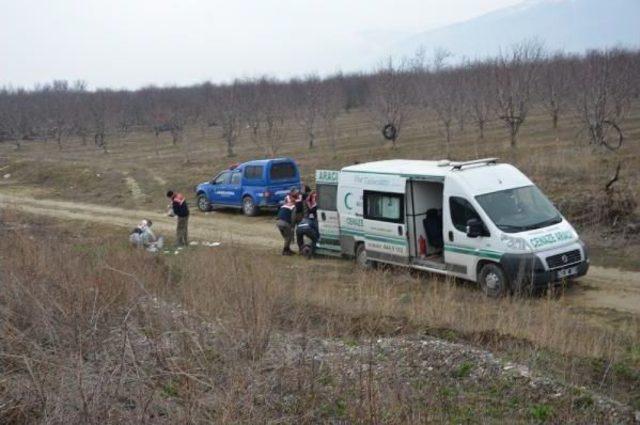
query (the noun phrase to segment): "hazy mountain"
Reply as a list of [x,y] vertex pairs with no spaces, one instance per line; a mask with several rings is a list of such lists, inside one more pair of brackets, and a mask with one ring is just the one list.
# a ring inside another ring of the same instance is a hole
[[413,55],[420,46],[424,47],[427,54],[440,47],[448,49],[458,59],[463,57],[478,58],[495,55],[499,51],[525,39],[538,39],[550,50],[563,50],[571,52],[582,52],[587,49],[620,46],[640,47],[640,0],[528,0],[518,5],[486,14],[476,18],[412,36],[384,47],[385,54],[400,57]]

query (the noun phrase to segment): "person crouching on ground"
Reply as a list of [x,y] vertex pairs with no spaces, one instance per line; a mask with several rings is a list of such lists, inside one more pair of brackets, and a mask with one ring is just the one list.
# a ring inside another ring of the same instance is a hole
[[182,194],[171,191],[168,191],[166,195],[171,201],[169,207],[171,210],[169,214],[171,216],[175,215],[177,217],[176,240],[176,246],[188,246],[188,227],[189,209],[185,198]]
[[144,248],[151,252],[156,252],[163,247],[163,238],[155,235],[151,228],[152,224],[152,221],[147,219],[143,219],[130,234],[129,238],[131,243],[135,246],[140,248]]
[[296,240],[298,247],[299,253],[303,254],[303,250],[305,243],[305,236],[310,242],[311,255],[314,252],[319,238],[318,225],[316,220],[315,215],[306,215],[304,219],[297,225],[295,232],[296,236]]
[[276,225],[284,241],[284,245],[282,255],[292,255],[293,253],[290,247],[294,236],[294,230],[296,219],[296,208],[295,203],[288,199],[278,210]]

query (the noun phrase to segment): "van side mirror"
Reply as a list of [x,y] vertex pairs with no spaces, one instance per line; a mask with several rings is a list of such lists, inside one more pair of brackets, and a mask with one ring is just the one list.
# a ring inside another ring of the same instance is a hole
[[488,236],[488,232],[485,227],[482,221],[476,218],[467,220],[466,232],[467,236],[471,238],[475,238],[483,236]]

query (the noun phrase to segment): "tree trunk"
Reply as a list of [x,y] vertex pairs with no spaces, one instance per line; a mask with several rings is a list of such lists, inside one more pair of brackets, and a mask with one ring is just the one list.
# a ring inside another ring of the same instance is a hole
[[517,144],[517,129],[513,126],[511,126],[510,129],[510,146],[511,148],[515,148]]
[[308,131],[309,141],[308,147],[310,150],[314,148],[314,144],[315,138],[314,134],[312,131]]
[[235,154],[233,150],[233,140],[232,140],[229,138],[228,137],[226,141],[227,147],[227,157],[229,157],[230,158],[235,156]]
[[451,148],[450,144],[451,140],[451,124],[449,123],[445,125],[446,139],[446,151],[447,159],[450,159],[451,155]]

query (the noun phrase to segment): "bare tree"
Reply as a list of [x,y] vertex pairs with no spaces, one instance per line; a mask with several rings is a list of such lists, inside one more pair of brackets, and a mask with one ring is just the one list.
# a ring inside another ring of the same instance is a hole
[[601,52],[594,51],[589,53],[583,61],[574,61],[572,65],[572,76],[576,85],[575,92],[575,108],[589,135],[590,141],[593,145],[606,147],[611,150],[619,149],[623,141],[623,135],[620,125],[630,107],[631,99],[631,84],[633,72],[632,60],[625,52],[616,50]]
[[[470,110],[471,116],[478,130],[478,140],[484,140],[484,134],[486,125],[495,109],[495,93],[493,71],[490,64],[486,63],[479,63],[468,67],[468,87]],[[479,155],[477,139],[475,144],[476,156]]]
[[107,123],[109,111],[109,92],[103,90],[99,90],[87,97],[88,103],[88,109],[90,113],[92,128],[94,136],[94,142],[97,148],[102,148],[104,153],[108,153],[106,137],[107,129]]
[[217,98],[218,104],[216,116],[222,128],[222,135],[227,147],[227,156],[231,157],[235,156],[234,149],[235,143],[243,128],[241,102],[241,95],[238,82],[234,82],[231,86],[222,87]]
[[390,58],[386,64],[378,69],[370,78],[370,90],[369,111],[375,122],[382,127],[382,132],[386,139],[391,140],[393,148],[395,148],[404,124],[408,117],[412,106],[411,94],[411,86],[408,67],[403,64],[396,67]]
[[540,67],[543,50],[541,45],[533,40],[514,45],[509,52],[499,55],[494,65],[496,88],[497,110],[499,118],[504,121],[509,131],[510,141],[510,147],[515,148],[517,144],[518,133],[528,114],[531,104],[532,95],[536,85]]
[[313,150],[316,135],[315,130],[319,114],[319,102],[321,95],[322,85],[320,79],[315,76],[311,76],[301,81],[295,80],[291,82],[295,99],[295,104],[293,111],[296,121],[299,126],[305,134],[308,140],[308,148]]
[[553,128],[557,129],[561,112],[564,110],[570,95],[570,73],[569,62],[563,54],[559,53],[551,57],[545,61],[542,68],[540,85],[541,101],[543,107],[551,117]]
[[457,92],[462,89],[457,86],[458,77],[453,70],[441,70],[432,77],[431,91],[433,99],[433,107],[440,122],[444,129],[445,139],[445,144],[446,156],[450,158],[451,150],[452,128],[457,111],[458,104],[457,101]]
[[334,80],[328,80],[322,83],[319,101],[319,112],[322,120],[324,132],[328,140],[334,159],[337,157],[337,141],[338,137],[337,120],[344,107],[346,99],[344,92],[338,81]]

